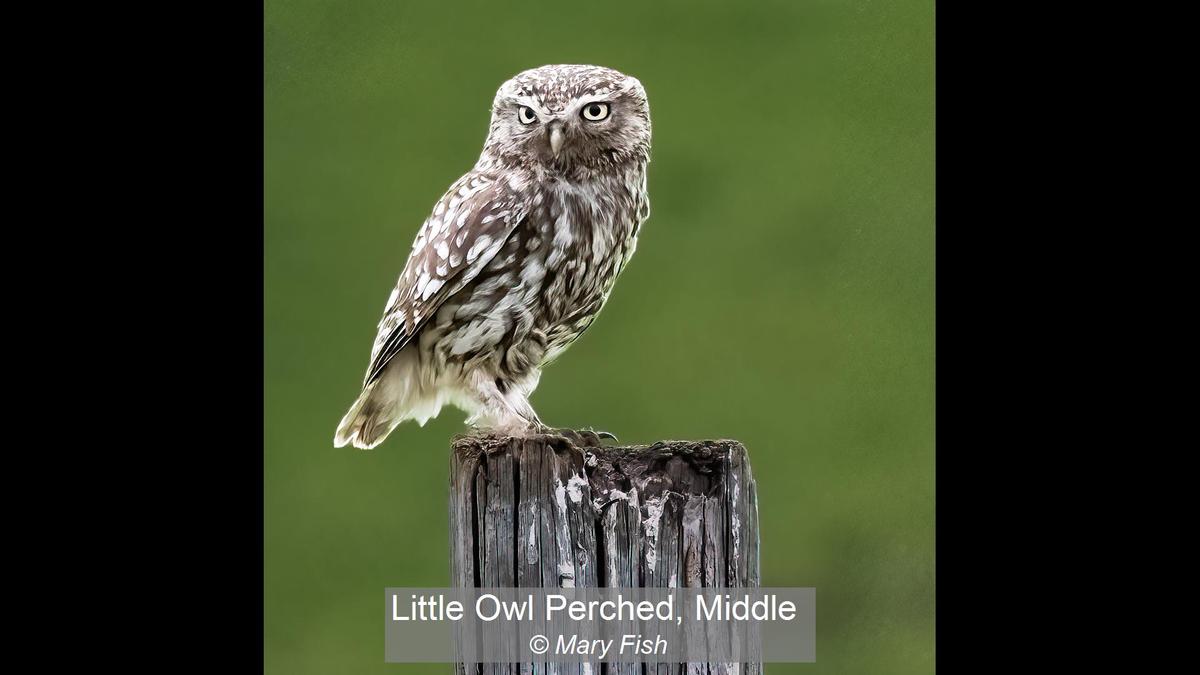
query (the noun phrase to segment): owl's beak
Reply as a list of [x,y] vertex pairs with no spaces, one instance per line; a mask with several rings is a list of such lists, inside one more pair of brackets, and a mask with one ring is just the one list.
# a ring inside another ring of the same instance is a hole
[[558,125],[554,125],[551,129],[550,138],[550,146],[555,159],[559,156],[565,137],[562,127]]

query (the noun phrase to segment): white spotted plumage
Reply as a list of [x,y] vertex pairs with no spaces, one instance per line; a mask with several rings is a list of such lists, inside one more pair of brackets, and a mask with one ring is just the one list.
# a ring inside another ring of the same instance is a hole
[[[412,418],[422,424],[449,402],[469,412],[472,425],[515,435],[544,428],[528,400],[545,365],[561,354],[593,321],[635,248],[639,227],[650,213],[645,178],[650,146],[649,107],[640,81],[613,70],[592,66],[547,66],[521,73],[501,86],[494,100],[489,134],[477,165],[448,189],[418,232],[409,257],[380,322],[362,392],[337,429],[335,446],[375,447],[402,421]],[[598,121],[580,114],[583,106],[596,102],[607,104],[609,114]],[[527,124],[518,119],[521,106],[533,108],[537,119]]]

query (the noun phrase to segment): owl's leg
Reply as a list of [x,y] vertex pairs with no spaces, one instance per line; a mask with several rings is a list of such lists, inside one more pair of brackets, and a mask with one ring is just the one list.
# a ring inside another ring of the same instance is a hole
[[524,420],[528,420],[530,429],[535,430],[543,426],[542,422],[533,408],[525,393],[518,391],[509,391],[505,397],[515,412]]
[[547,435],[561,438],[578,448],[601,447],[605,438],[616,440],[615,436],[607,432],[598,432],[589,428],[579,430],[551,427],[543,424],[528,399],[537,384],[538,372],[523,381],[513,382],[478,371],[470,377],[471,388],[478,405],[476,413],[466,421],[480,429],[503,435],[514,436]]
[[471,391],[478,404],[478,409],[466,422],[479,428],[495,432],[502,435],[522,436],[537,432],[543,426],[528,400],[526,392],[509,384],[504,380],[476,370],[470,378]]

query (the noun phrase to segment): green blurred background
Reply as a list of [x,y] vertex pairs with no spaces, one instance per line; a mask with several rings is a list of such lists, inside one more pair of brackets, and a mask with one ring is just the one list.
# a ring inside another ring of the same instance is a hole
[[771,664],[771,673],[928,673],[934,670],[934,17],[933,1],[649,2],[643,0],[543,3],[268,0],[265,5],[264,104],[265,345],[264,530],[265,669],[269,674],[447,672],[446,666],[385,664],[380,606],[384,586],[448,586],[446,493],[449,437],[463,429],[461,412],[450,408],[424,428],[405,424],[374,452],[332,448],[334,427],[358,392],[377,321],[419,226],[438,197],[479,155],[495,88],[519,70],[550,63],[600,63],[638,76],[648,92],[655,126],[649,180],[652,208],[637,250],[597,323],[545,375],[532,401],[548,424],[612,429],[625,443],[677,438],[736,437],[748,446],[759,485],[763,585],[818,588],[817,664]]

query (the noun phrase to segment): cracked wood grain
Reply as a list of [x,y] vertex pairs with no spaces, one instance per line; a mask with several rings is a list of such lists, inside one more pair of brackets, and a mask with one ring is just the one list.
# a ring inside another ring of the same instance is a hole
[[[760,582],[757,492],[746,449],[735,440],[666,441],[644,446],[578,448],[564,438],[548,435],[528,438],[461,436],[454,439],[450,474],[451,582],[460,587],[488,586],[558,588],[633,587],[643,586],[686,587],[758,586]],[[654,664],[544,663],[456,665],[456,673],[463,675],[525,674],[614,675],[762,673],[761,664],[692,663],[686,664]],[[708,639],[702,630],[686,637],[699,643]]]

